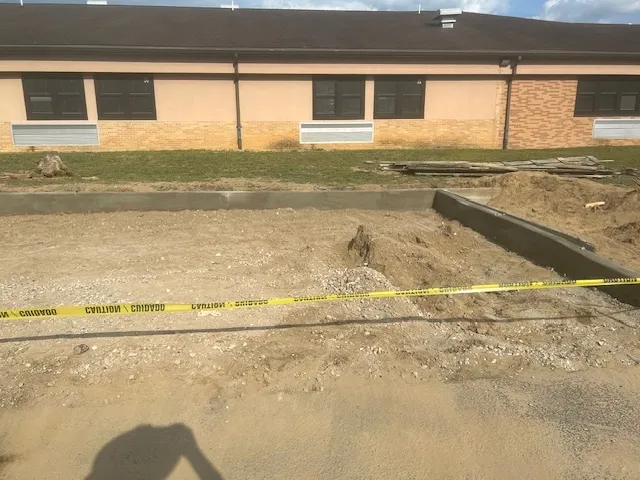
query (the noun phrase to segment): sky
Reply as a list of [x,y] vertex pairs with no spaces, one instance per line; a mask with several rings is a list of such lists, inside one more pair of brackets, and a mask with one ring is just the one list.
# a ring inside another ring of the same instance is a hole
[[[440,8],[459,7],[467,11],[537,18],[548,20],[578,22],[631,23],[640,23],[640,0],[233,0],[241,8],[287,8],[310,9],[355,10],[417,10],[420,3],[422,10],[436,10]],[[230,4],[232,0],[107,0],[112,4],[167,5],[191,5],[216,7]],[[26,3],[86,3],[86,0],[22,0]],[[0,3],[20,3],[20,0],[0,0]]]

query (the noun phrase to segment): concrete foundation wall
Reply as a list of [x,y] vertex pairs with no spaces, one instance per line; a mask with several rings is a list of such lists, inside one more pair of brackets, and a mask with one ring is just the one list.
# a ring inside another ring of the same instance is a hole
[[[433,205],[434,210],[444,217],[457,221],[481,234],[491,241],[539,265],[552,268],[559,273],[573,279],[640,277],[639,273],[627,269],[586,250],[567,239],[559,236],[550,231],[538,227],[534,224],[503,214],[496,210],[479,204],[449,192],[437,191]],[[636,285],[598,287],[604,292],[630,305],[640,306],[640,288]]]

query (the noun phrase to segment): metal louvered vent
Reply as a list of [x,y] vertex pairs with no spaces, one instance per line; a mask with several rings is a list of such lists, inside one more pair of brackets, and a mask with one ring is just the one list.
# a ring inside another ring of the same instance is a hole
[[26,123],[12,124],[12,133],[14,145],[27,147],[32,146],[95,146],[99,145],[99,136],[97,123],[65,123]]
[[640,139],[640,118],[638,119],[595,119],[593,127],[593,139]]
[[343,143],[372,143],[374,138],[374,125],[372,121],[317,121],[313,122],[301,122],[300,127],[300,144],[320,144]]

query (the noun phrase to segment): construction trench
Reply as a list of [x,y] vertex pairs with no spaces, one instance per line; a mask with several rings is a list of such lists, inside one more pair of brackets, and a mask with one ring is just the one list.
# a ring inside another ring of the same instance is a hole
[[[131,316],[30,319],[0,322],[0,478],[85,478],[127,478],[128,457],[160,455],[147,450],[122,452],[107,466],[99,452],[125,432],[140,432],[140,425],[185,424],[221,478],[563,478],[640,478],[640,406],[639,285],[606,287],[347,301],[240,310]],[[604,245],[553,225],[544,225],[490,207],[509,192],[495,187],[452,192],[429,190],[374,192],[196,192],[49,194],[0,194],[1,279],[0,308],[141,302],[205,303],[229,300],[560,279],[640,277],[635,240]],[[188,462],[180,461],[171,478],[198,478]],[[628,232],[624,208],[609,195],[621,231]],[[146,440],[155,444],[176,441],[159,427]]]

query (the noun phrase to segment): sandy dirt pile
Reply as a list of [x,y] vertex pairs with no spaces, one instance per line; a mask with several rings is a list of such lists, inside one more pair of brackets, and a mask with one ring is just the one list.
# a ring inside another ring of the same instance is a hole
[[[640,188],[632,189],[598,183],[590,180],[562,178],[544,173],[533,173],[519,172],[496,177],[478,180],[476,185],[500,188],[500,192],[491,201],[489,205],[577,236],[586,240],[595,245],[597,253],[628,267],[640,271],[640,256],[637,252],[640,248]],[[585,208],[586,204],[605,201],[603,206],[592,208]]]

